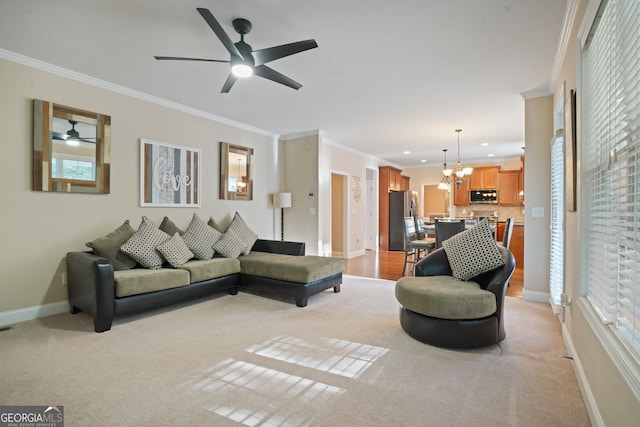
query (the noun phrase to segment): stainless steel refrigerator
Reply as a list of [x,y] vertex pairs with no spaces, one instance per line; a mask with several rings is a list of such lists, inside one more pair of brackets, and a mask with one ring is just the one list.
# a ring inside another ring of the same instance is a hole
[[415,204],[414,198],[411,191],[392,191],[389,195],[389,250],[394,251],[404,251],[404,237],[405,233],[404,226],[404,218],[414,216]]

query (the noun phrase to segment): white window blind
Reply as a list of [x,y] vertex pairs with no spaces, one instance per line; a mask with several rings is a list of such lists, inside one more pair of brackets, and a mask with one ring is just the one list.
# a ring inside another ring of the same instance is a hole
[[560,311],[561,299],[561,295],[564,291],[564,263],[563,240],[564,206],[564,138],[558,137],[552,142],[551,151],[551,213],[550,266],[550,293],[554,311],[557,315]]
[[602,3],[581,55],[582,72],[581,93],[581,223],[582,247],[581,266],[582,282],[586,287],[587,298],[616,336],[638,357],[640,353],[640,77],[640,0],[609,0]]

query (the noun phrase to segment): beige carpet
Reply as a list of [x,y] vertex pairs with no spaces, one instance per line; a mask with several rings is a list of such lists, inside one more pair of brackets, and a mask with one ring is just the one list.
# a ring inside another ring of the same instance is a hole
[[346,276],[339,295],[330,290],[311,298],[307,308],[298,308],[292,303],[245,293],[195,302],[116,321],[111,331],[99,334],[93,332],[91,319],[83,314],[63,314],[16,325],[0,334],[0,405],[64,405],[66,426],[393,426],[589,426],[589,421],[571,365],[561,338],[559,323],[547,306],[508,297],[506,303],[506,339],[501,345],[467,352],[435,348],[413,340],[399,327],[398,306],[394,296],[394,282]]

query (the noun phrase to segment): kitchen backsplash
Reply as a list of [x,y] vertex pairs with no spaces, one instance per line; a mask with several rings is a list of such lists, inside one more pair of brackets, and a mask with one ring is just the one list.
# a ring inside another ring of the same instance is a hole
[[515,223],[523,224],[525,220],[524,210],[524,206],[500,206],[496,205],[491,208],[486,205],[488,204],[471,204],[467,206],[454,206],[455,211],[454,213],[456,217],[468,217],[466,218],[474,217],[497,216],[499,221],[505,221],[508,217],[513,217]]

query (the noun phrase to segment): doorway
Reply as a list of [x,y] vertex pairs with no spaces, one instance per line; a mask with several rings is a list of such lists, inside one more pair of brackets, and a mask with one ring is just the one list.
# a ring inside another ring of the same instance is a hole
[[331,248],[332,256],[345,258],[348,254],[347,237],[347,233],[346,229],[347,223],[348,202],[346,197],[348,193],[347,188],[348,176],[337,173],[331,173]]

